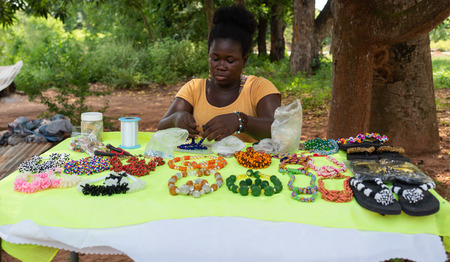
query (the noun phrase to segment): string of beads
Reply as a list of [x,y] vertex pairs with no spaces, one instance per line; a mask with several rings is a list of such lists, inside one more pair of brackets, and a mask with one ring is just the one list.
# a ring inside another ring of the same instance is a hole
[[303,144],[305,149],[310,151],[311,152],[317,153],[323,155],[329,155],[337,153],[339,149],[339,147],[336,141],[332,139],[327,139],[329,140],[318,138],[311,139],[307,141]]
[[[223,157],[219,157],[207,155],[201,155],[193,156],[185,155],[187,156],[177,157],[168,161],[168,166],[172,169],[176,169],[180,171],[190,171],[198,169],[202,169],[219,170],[226,166],[227,162]],[[192,161],[191,160],[203,159],[204,158],[209,158],[209,160],[200,162]],[[182,162],[180,166],[174,164],[178,162]]]
[[[229,190],[234,193],[238,193],[246,197],[249,193],[254,196],[260,196],[262,193],[266,196],[272,196],[273,194],[277,194],[281,192],[283,188],[281,181],[274,175],[270,176],[265,174],[263,174],[258,171],[254,171],[250,169],[243,175],[235,176],[237,175],[232,175],[226,179],[226,184]],[[238,187],[235,183],[238,180],[241,180]],[[272,182],[274,186],[270,186],[268,181]],[[254,176],[255,180],[250,179]]]
[[310,156],[301,155],[293,154],[288,155],[288,156],[281,159],[280,160],[279,168],[279,172],[283,173],[287,171],[288,170],[295,170],[297,169],[287,168],[287,165],[290,164],[302,165],[305,167],[301,167],[298,169],[307,169],[309,168],[309,164],[313,161]]
[[[290,179],[288,183],[288,187],[292,192],[291,197],[292,195],[292,198],[298,201],[305,202],[313,202],[317,198],[318,192],[318,188],[315,184],[316,180],[316,176],[312,173],[304,169],[298,170],[292,169],[288,169],[287,173],[290,177]],[[293,185],[296,179],[295,174],[303,174],[307,176],[311,177],[310,184],[309,186],[305,187],[296,187]],[[301,194],[309,194],[312,196],[308,198],[306,197],[302,197],[298,196]]]
[[366,140],[372,140],[374,139],[382,143],[388,142],[389,140],[388,136],[383,136],[378,133],[367,133],[363,134],[359,133],[356,137],[342,138],[337,139],[337,143],[341,145],[341,144],[356,143],[361,143]]
[[[129,193],[141,190],[145,188],[146,182],[142,180],[136,178],[124,172],[117,173],[112,171],[109,176],[99,178],[95,179],[86,179],[80,182],[77,186],[77,190],[85,195],[98,196],[103,196],[107,195],[110,196],[114,194],[122,194]],[[94,185],[93,183],[100,182],[98,181],[104,180],[103,185]],[[128,178],[134,182],[130,183],[127,178]]]
[[263,152],[256,152],[252,147],[248,147],[245,151],[236,151],[234,155],[238,163],[242,166],[247,167],[245,168],[260,169],[267,168],[271,163],[271,155]]
[[322,199],[323,199],[330,202],[335,202],[339,203],[350,202],[353,198],[353,193],[350,187],[349,181],[351,176],[347,176],[340,174],[333,177],[327,177],[330,178],[335,179],[339,179],[346,178],[343,182],[344,188],[345,189],[340,191],[338,190],[327,190],[324,186],[324,184],[323,179],[327,179],[328,178],[320,178],[318,181],[318,189],[321,194]]
[[332,165],[326,166],[317,167],[312,163],[314,162],[310,160],[309,165],[313,171],[314,170],[317,174],[318,175],[324,177],[332,177],[340,174],[341,173],[345,172],[347,169],[344,163],[342,162],[337,161],[337,159],[328,155],[326,157],[327,160],[340,167],[338,168],[331,166]]
[[[209,169],[201,169],[194,171],[184,171],[177,173],[169,179],[168,183],[169,193],[174,196],[179,194],[188,195],[193,197],[198,198],[204,195],[218,190],[223,184],[223,179],[220,173],[216,171]],[[198,178],[193,181],[188,181],[179,188],[174,184],[180,179],[189,176],[197,176]],[[199,177],[208,176],[214,173],[216,182],[210,186],[208,181]]]
[[165,161],[160,157],[156,157],[147,163],[146,164],[145,159],[139,159],[135,156],[130,157],[125,161],[129,164],[124,165],[121,161],[121,158],[117,157],[118,156],[114,156],[110,158],[110,163],[112,167],[111,170],[118,172],[124,171],[128,174],[139,177],[149,175],[150,171],[154,171],[157,166],[165,165]]
[[[30,160],[22,162],[18,168],[21,173],[27,173],[25,172],[34,173],[41,173],[50,170],[52,170],[58,167],[62,167],[69,159],[69,154],[63,153],[61,154],[57,153],[53,153],[47,157],[43,157],[36,155],[32,156]],[[47,161],[42,161],[46,159],[50,159]]]

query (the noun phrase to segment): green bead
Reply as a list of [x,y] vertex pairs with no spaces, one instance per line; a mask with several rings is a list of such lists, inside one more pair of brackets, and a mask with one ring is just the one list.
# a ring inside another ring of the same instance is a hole
[[276,193],[278,193],[282,191],[282,186],[280,185],[275,185],[275,188],[274,186]]
[[273,174],[270,178],[270,181],[273,183],[275,183],[276,180],[277,182],[278,178],[274,175]]
[[254,182],[255,185],[260,186],[262,181],[260,178],[256,178]]
[[237,178],[235,175],[231,175],[231,176],[226,179],[228,180],[229,178],[229,180],[234,182],[238,179]]
[[266,188],[264,187],[269,186],[269,182],[266,180],[264,180],[262,181],[260,186],[262,187],[260,188]]
[[254,196],[260,196],[261,194],[261,188],[259,186],[253,185],[251,188],[252,192],[250,193]]
[[248,178],[244,181],[246,182],[248,186],[251,186],[253,183],[252,179]]
[[254,174],[252,169],[248,169],[246,173],[246,175],[250,176],[254,176],[252,175]]
[[239,186],[248,186],[247,182],[245,181],[247,180],[242,180],[239,182]]
[[239,187],[236,185],[234,185],[231,187],[231,191],[234,193],[238,193],[238,191]]
[[256,178],[260,178],[260,172],[259,171],[255,171],[254,174],[255,179]]
[[239,193],[243,196],[247,196],[248,195],[249,187],[245,185],[243,187],[242,185],[239,189]]
[[266,186],[264,189],[264,194],[267,196],[272,196],[274,193],[274,188],[270,186]]

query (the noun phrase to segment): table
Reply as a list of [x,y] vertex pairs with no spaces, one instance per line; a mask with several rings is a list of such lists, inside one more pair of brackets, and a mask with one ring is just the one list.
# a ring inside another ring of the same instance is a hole
[[[43,254],[42,261],[48,260],[52,253],[51,247],[86,253],[125,254],[136,261],[182,260],[213,261],[247,260],[254,261],[377,261],[400,257],[418,261],[446,261],[444,246],[440,236],[445,236],[445,244],[450,234],[450,204],[432,190],[441,203],[441,210],[434,215],[423,217],[411,217],[403,213],[396,216],[382,216],[361,208],[354,199],[348,203],[331,203],[318,198],[314,203],[301,203],[293,200],[286,185],[289,178],[277,172],[279,160],[274,160],[270,167],[259,171],[268,174],[276,174],[285,186],[281,193],[271,197],[245,197],[232,193],[224,186],[216,192],[197,199],[181,195],[172,196],[168,193],[167,180],[177,172],[165,165],[146,176],[141,178],[147,182],[147,189],[135,193],[108,197],[97,197],[85,196],[73,189],[51,189],[29,195],[12,191],[15,173],[0,182],[0,233],[6,251],[24,252],[28,246],[14,244],[35,244],[33,252]],[[247,169],[239,166],[234,158],[230,158],[226,167],[220,171],[225,180],[230,174],[243,174]],[[143,132],[138,134],[141,148],[129,151],[134,154],[142,153],[152,134]],[[105,143],[120,145],[120,132],[104,133]],[[67,152],[68,143],[67,139],[48,152]],[[81,153],[71,152],[71,158],[76,159],[87,156]],[[306,177],[297,179],[299,184],[304,186],[309,181]],[[341,152],[334,157],[341,161],[345,158],[345,153]],[[331,189],[340,187],[332,182],[325,184]],[[330,164],[325,160],[317,160],[316,165]],[[91,177],[98,177],[105,174],[96,174]]]

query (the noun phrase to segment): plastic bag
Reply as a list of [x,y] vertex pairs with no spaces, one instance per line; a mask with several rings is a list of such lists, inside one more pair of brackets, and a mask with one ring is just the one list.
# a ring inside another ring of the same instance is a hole
[[267,139],[260,140],[260,143],[254,146],[255,151],[263,151],[267,153],[294,153],[298,151],[301,137],[302,119],[302,107],[300,102],[297,98],[294,102],[286,106],[281,106],[276,109],[274,117],[275,119],[271,127],[271,142]]
[[186,141],[189,135],[188,131],[184,129],[178,128],[168,128],[170,129],[161,130],[154,133],[151,138],[146,147],[145,151],[145,155],[148,156],[156,157],[158,156],[164,158],[174,158],[174,151],[176,147]]
[[386,182],[392,182],[396,180],[401,181],[405,183],[412,184],[422,184],[434,181],[417,167],[411,163],[402,161],[385,159],[381,159],[379,160],[357,160],[349,161],[347,165],[357,179],[362,181],[369,180],[374,180],[375,178],[379,178]]
[[220,156],[229,157],[233,156],[236,151],[240,151],[245,147],[245,143],[238,138],[234,136],[230,136],[226,137],[221,140],[214,143],[211,148],[214,153],[220,155]]

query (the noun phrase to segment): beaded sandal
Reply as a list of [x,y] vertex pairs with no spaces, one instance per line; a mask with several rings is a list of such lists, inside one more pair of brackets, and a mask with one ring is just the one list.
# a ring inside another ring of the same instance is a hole
[[393,187],[391,188],[392,192],[398,195],[398,200],[401,206],[403,211],[407,214],[411,216],[424,216],[433,214],[439,211],[439,202],[435,196],[429,192],[430,189],[434,189],[436,185],[434,182],[431,182],[419,185],[414,185],[405,183],[398,181],[394,181]]
[[380,158],[375,154],[371,154],[376,150],[374,146],[370,146],[372,147],[356,147],[348,148],[347,151],[347,160],[377,160]]
[[410,159],[402,155],[406,152],[405,151],[404,149],[400,147],[386,146],[381,146],[376,150],[377,156],[378,154],[379,159],[389,159],[407,162],[410,162]]
[[373,212],[378,213],[382,215],[396,215],[401,213],[401,206],[396,200],[394,196],[390,191],[388,187],[384,184],[380,178],[375,178],[375,181],[361,181],[356,179],[353,176],[350,180],[350,187],[353,192],[355,200],[364,208]]

